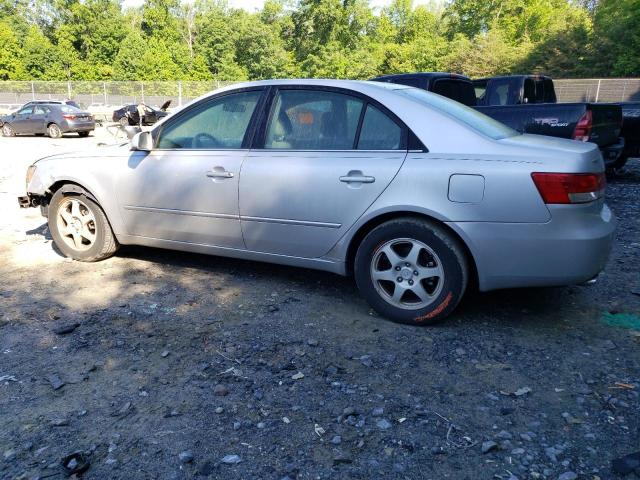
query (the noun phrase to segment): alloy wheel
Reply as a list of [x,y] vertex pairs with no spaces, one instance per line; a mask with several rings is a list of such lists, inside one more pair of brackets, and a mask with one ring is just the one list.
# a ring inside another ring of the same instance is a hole
[[69,198],[60,204],[57,216],[57,226],[61,236],[65,243],[71,248],[77,251],[84,251],[90,249],[96,240],[96,220],[94,214],[88,206],[82,201],[76,198]]
[[415,310],[422,309],[433,303],[442,290],[445,274],[439,257],[432,249],[422,242],[408,238],[402,238],[389,241],[378,246],[372,256],[370,271],[372,281],[377,292],[385,301],[394,306],[402,309]]

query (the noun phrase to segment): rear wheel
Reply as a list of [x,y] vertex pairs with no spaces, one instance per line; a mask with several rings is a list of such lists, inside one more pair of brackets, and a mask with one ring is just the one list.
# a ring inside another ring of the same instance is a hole
[[2,127],[2,135],[5,137],[13,137],[15,136],[15,132],[11,125],[7,123],[5,123]]
[[70,194],[59,191],[54,194],[49,205],[48,224],[55,244],[64,255],[73,259],[86,262],[94,262],[107,258],[116,252],[118,245],[105,214],[97,203],[84,194]]
[[62,137],[62,132],[60,128],[57,124],[53,123],[47,127],[47,132],[49,137],[52,138],[58,138]]
[[396,322],[418,325],[432,324],[447,317],[460,302],[467,285],[468,269],[464,252],[457,240],[442,227],[434,223],[412,218],[404,218],[387,222],[377,227],[366,236],[360,245],[356,254],[354,270],[356,282],[363,295],[374,309],[384,316]]
[[88,137],[90,133],[89,131],[81,131],[83,132],[78,132],[78,135],[81,137]]

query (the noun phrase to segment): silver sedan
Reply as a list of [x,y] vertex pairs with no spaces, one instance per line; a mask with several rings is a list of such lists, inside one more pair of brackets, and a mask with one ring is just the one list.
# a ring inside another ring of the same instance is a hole
[[26,196],[19,198],[22,206],[41,206],[56,245],[67,256],[82,261],[97,261],[111,256],[121,244],[144,245],[312,268],[353,276],[363,296],[380,314],[399,322],[429,325],[453,312],[471,281],[482,291],[515,287],[550,286],[582,283],[596,276],[607,262],[616,222],[604,200],[604,164],[595,144],[518,133],[461,104],[415,88],[371,82],[324,80],[255,81],[221,89],[194,101],[147,132],[138,133],[127,146],[105,148],[92,154],[66,154],[44,158],[28,168]]

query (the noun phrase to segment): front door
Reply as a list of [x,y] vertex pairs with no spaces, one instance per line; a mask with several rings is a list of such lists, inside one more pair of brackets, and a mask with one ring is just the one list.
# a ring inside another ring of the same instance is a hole
[[155,148],[150,153],[132,152],[125,170],[118,184],[119,200],[124,221],[129,235],[232,248],[244,248],[239,220],[238,203],[238,184],[241,165],[248,152],[246,134],[262,92],[258,90],[250,90],[214,97],[191,107],[163,125],[155,139]]
[[406,156],[406,130],[379,107],[368,102],[366,98],[350,95],[342,90],[280,88],[273,99],[269,117],[257,145],[262,148],[252,149],[242,167],[240,186],[240,215],[244,239],[248,250],[277,254],[313,258],[326,254],[384,190],[398,171]]
[[11,123],[16,134],[28,134],[33,133],[30,121],[33,113],[33,106],[28,106],[23,108],[16,113],[14,119],[9,123]]

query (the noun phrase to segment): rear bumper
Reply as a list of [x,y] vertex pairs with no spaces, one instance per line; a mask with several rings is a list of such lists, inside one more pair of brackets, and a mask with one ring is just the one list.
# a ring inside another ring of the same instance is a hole
[[95,119],[90,121],[66,121],[66,125],[62,125],[61,128],[65,133],[74,132],[93,131],[95,128]]
[[604,147],[600,148],[604,162],[606,167],[612,166],[619,158],[622,154],[625,149],[625,143],[624,138],[620,137],[618,143]]
[[595,277],[606,265],[612,245],[617,221],[605,204],[600,212],[594,213],[593,206],[571,206],[552,206],[552,220],[542,224],[493,223],[487,222],[463,222],[450,224],[465,240],[475,260],[479,277],[480,289],[484,291],[505,288],[555,286],[581,284]]

